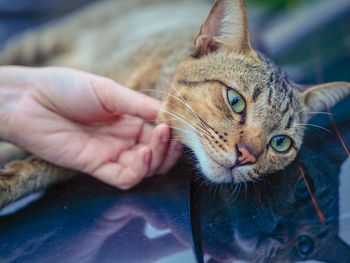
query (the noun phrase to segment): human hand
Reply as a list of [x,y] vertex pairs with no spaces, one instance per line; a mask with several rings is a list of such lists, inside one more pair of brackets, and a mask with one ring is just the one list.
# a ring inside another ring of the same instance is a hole
[[0,131],[0,138],[11,142],[55,164],[87,173],[107,183],[122,189],[127,189],[137,184],[144,178],[157,173],[165,173],[172,167],[181,154],[179,142],[170,140],[171,136],[170,128],[164,123],[154,127],[146,121],[154,120],[161,103],[156,100],[123,87],[108,79],[72,69],[62,68],[36,68],[14,67],[0,67],[0,116],[2,127]]

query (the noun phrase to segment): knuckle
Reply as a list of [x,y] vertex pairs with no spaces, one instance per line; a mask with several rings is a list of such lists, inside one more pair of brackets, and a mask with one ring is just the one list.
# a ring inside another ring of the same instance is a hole
[[97,79],[91,80],[91,84],[92,88],[95,93],[97,99],[103,109],[107,112],[113,114],[119,114],[117,111],[115,104],[111,98],[113,98],[113,89],[110,87],[113,85],[113,81],[106,79],[101,78]]

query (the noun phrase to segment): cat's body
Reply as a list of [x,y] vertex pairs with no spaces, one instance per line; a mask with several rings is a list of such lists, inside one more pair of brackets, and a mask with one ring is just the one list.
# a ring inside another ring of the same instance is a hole
[[[189,55],[193,42],[194,37],[210,9],[210,4],[202,1],[144,1],[105,1],[91,6],[59,22],[28,33],[18,41],[15,39],[8,44],[8,48],[0,56],[0,64],[41,65],[51,65],[75,68],[108,77],[127,87],[135,90],[150,89],[167,90],[178,66],[185,56]],[[151,96],[162,96],[162,94],[152,93]]]
[[[104,1],[62,21],[26,35],[9,43],[0,56],[0,64],[49,65],[73,67],[111,78],[125,86],[139,91],[151,89],[150,95],[166,101],[158,119],[174,127],[174,135],[193,150],[199,162],[203,175],[213,182],[232,182],[252,181],[262,175],[280,170],[293,160],[302,143],[303,131],[302,125],[307,121],[311,112],[321,110],[325,105],[331,106],[350,93],[350,84],[343,82],[320,85],[305,91],[295,84],[267,58],[250,47],[247,19],[243,0],[218,0],[205,21],[210,5],[201,1],[145,1],[126,2]],[[40,189],[66,176],[57,174],[71,173],[41,161],[20,161],[8,164],[0,173],[0,207],[34,190]],[[29,171],[32,184],[26,183]]]

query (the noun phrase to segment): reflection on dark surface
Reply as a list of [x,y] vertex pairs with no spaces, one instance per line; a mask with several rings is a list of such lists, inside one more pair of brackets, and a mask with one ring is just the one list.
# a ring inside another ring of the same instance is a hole
[[0,218],[0,263],[11,262],[154,262],[162,258],[164,262],[169,262],[166,257],[182,251],[190,252],[181,256],[186,258],[186,262],[195,262],[191,249],[191,234],[189,218],[188,197],[190,183],[189,176],[187,180],[178,175],[173,175],[172,179],[162,178],[156,178],[127,193],[120,192],[84,176],[51,190],[39,201],[12,215],[5,216]]
[[[297,160],[284,171],[265,178],[262,182],[250,184],[237,195],[231,186],[194,186],[192,205],[193,209],[192,214],[193,222],[200,225],[202,252],[212,257],[211,262],[230,262],[236,260],[242,260],[246,262],[295,262],[313,259],[324,262],[346,263],[350,261],[350,246],[339,237],[339,177],[341,166],[348,156],[329,120],[328,114],[313,120],[313,123],[323,124],[330,132],[321,130],[311,131],[306,136],[304,145]],[[350,145],[350,122],[343,119],[350,114],[349,99],[338,106],[334,116],[339,130],[346,145]],[[315,200],[314,205],[302,175],[302,170]],[[344,176],[349,176],[350,172],[345,170]]]

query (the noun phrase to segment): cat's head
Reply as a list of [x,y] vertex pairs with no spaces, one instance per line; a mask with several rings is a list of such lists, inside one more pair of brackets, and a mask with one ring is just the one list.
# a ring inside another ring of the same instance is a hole
[[174,129],[175,136],[192,149],[198,160],[203,174],[214,183],[251,181],[262,175],[280,170],[293,161],[302,143],[304,126],[311,113],[319,111],[332,106],[350,93],[350,83],[339,82],[320,85],[305,89],[295,84],[269,59],[253,50],[250,45],[246,10],[242,0],[217,0],[194,42],[193,53],[180,64],[175,76],[171,92],[159,117],[160,121],[168,122]]

